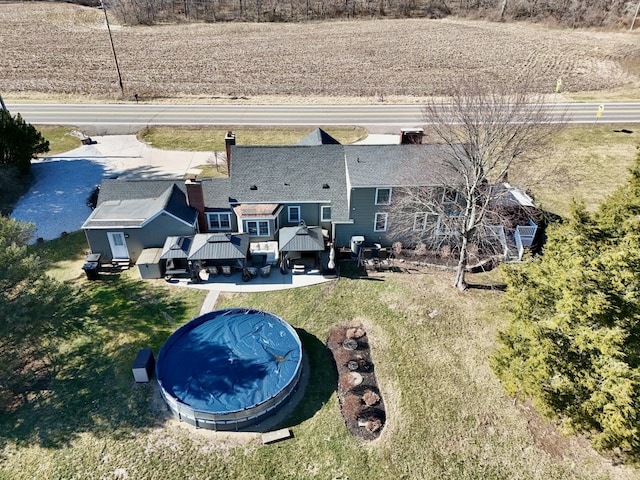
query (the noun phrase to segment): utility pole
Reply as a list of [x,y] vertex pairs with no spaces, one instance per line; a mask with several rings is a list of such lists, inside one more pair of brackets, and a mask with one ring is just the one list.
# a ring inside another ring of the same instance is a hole
[[630,27],[630,31],[632,31],[637,17],[640,10],[640,0],[639,0],[633,19],[633,20]]
[[120,70],[115,49],[111,31],[109,22],[106,9],[102,0],[101,1],[101,7],[103,10],[110,40],[115,62],[117,72],[119,81],[119,85],[121,90],[122,95],[124,98],[124,88]]

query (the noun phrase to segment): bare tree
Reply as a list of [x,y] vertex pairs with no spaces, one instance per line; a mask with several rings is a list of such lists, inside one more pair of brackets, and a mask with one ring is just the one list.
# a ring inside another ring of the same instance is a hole
[[544,104],[541,97],[524,93],[525,89],[510,89],[506,87],[500,91],[491,91],[477,83],[467,83],[455,86],[447,102],[430,101],[423,109],[424,120],[441,147],[428,151],[439,158],[433,160],[432,185],[406,188],[397,193],[394,189],[394,201],[390,209],[390,229],[399,238],[410,237],[433,248],[445,247],[457,257],[456,275],[453,285],[463,291],[467,286],[465,279],[470,252],[486,252],[493,247],[504,248],[504,241],[499,230],[506,218],[505,213],[510,207],[506,202],[509,190],[503,186],[508,173],[515,164],[532,158],[542,151],[552,135],[562,127],[562,119],[558,124],[558,117],[551,114],[551,106]]

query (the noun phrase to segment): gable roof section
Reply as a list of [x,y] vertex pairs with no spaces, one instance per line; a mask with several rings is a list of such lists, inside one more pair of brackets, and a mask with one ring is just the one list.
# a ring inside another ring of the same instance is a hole
[[232,155],[230,183],[230,190],[232,194],[231,203],[321,203],[332,204],[332,220],[348,220],[346,177],[343,146],[339,145],[321,145],[317,146],[233,146]]
[[444,161],[447,153],[446,147],[439,145],[427,144],[423,145],[348,145],[344,146],[346,165],[351,187],[388,187],[411,186],[427,186],[451,184],[457,176],[454,171],[446,166]]
[[188,258],[191,260],[221,260],[242,259],[246,257],[249,247],[249,235],[245,233],[215,233],[211,234],[195,234]]
[[188,236],[170,236],[166,238],[160,258],[163,259],[185,259],[188,257],[188,253],[194,237]]
[[317,128],[299,141],[297,145],[309,146],[326,145],[338,145],[341,143],[326,132],[320,128]]
[[[173,182],[165,183],[153,181],[148,185],[149,189],[139,188],[137,192],[135,188],[145,184],[124,180],[119,183],[111,182],[103,183],[98,201],[98,205],[83,225],[82,229],[101,228],[139,228],[152,219],[164,212],[169,214],[188,225],[193,225],[197,217],[197,212],[187,205],[184,192]],[[166,187],[158,196],[146,196],[149,192],[156,193],[162,186]],[[118,198],[117,193],[123,193],[122,197]]]
[[295,251],[323,251],[325,247],[321,227],[294,226],[295,227],[282,227],[279,231],[279,250],[284,252]]

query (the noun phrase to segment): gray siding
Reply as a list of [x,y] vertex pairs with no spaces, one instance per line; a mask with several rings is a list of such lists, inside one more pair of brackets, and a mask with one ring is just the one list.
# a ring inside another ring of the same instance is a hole
[[147,248],[162,248],[167,236],[187,236],[195,234],[194,228],[190,227],[166,214],[162,214],[142,228],[120,228],[116,227],[105,229],[84,230],[92,253],[102,253],[101,262],[110,262],[112,258],[110,246],[107,236],[107,232],[124,232],[126,244],[132,262],[136,261],[142,251]]
[[351,207],[350,216],[354,224],[336,224],[336,245],[339,247],[348,247],[350,243],[350,238],[355,235],[365,237],[365,245],[371,245],[376,242],[388,247],[391,243],[391,239],[388,237],[387,232],[374,232],[375,213],[380,212],[385,212],[386,205],[375,205],[375,200],[376,188],[353,188],[351,191]]
[[288,213],[288,206],[296,206],[300,207],[300,218],[309,226],[318,226],[320,223],[320,208],[319,204],[313,203],[302,203],[300,204],[292,203],[290,204],[285,204],[278,218],[278,223],[279,227],[296,226],[300,223],[298,222],[289,222]]

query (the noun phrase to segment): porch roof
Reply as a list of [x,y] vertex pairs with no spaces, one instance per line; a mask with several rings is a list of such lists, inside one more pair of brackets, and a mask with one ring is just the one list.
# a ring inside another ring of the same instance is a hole
[[293,226],[295,227],[284,227],[279,229],[279,251],[284,252],[297,251],[301,252],[306,251],[322,251],[325,249],[324,240],[321,227]]
[[215,233],[211,234],[195,234],[189,253],[188,260],[220,260],[245,259],[249,248],[249,235],[245,233]]
[[170,236],[166,238],[160,258],[163,259],[186,259],[194,237],[188,236]]

